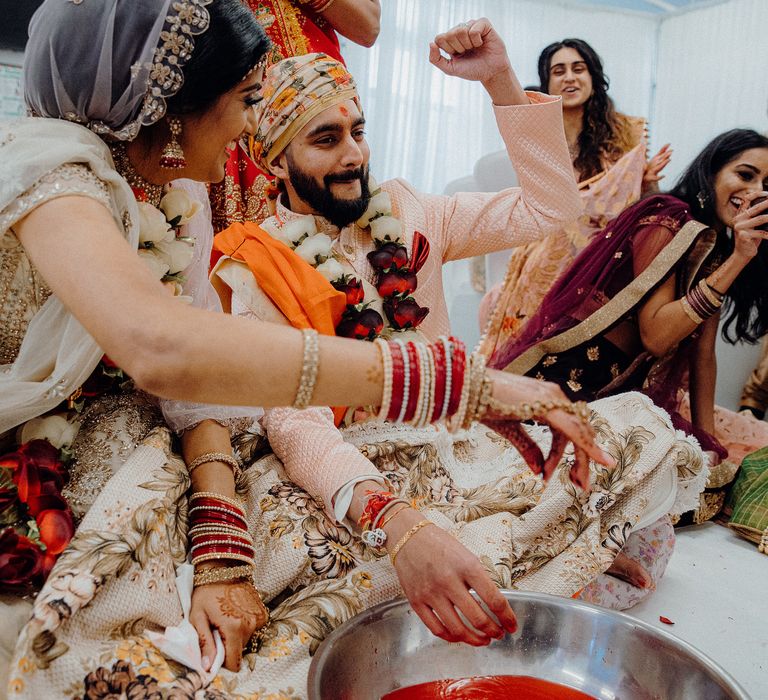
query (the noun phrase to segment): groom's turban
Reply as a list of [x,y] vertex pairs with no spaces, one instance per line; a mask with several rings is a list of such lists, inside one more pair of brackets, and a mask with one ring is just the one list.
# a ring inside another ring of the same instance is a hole
[[316,116],[330,106],[352,99],[360,107],[358,95],[354,79],[343,64],[323,53],[315,53],[285,59],[271,66],[266,72],[261,93],[263,98],[256,108],[257,128],[252,140],[251,155],[263,171],[269,172],[268,165],[282,153],[299,131]]

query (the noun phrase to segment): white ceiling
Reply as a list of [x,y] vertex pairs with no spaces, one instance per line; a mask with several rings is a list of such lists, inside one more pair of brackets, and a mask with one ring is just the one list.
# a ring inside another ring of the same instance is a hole
[[722,3],[730,0],[565,0],[570,4],[606,8],[658,16],[677,14],[695,9]]

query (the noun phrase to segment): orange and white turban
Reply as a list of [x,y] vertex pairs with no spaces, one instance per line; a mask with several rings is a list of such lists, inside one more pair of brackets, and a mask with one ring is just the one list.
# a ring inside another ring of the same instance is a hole
[[271,66],[266,72],[261,93],[263,98],[256,107],[257,128],[251,143],[251,155],[264,172],[269,172],[268,165],[285,149],[300,130],[317,115],[329,107],[350,99],[355,100],[360,109],[359,99],[354,79],[343,64],[323,53],[314,53],[285,59]]

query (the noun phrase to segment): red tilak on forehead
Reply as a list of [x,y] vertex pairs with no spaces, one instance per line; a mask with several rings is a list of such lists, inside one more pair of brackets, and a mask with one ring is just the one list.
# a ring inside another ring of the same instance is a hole
[[342,116],[346,117],[350,114],[348,110],[345,106],[341,105],[340,105],[339,109]]

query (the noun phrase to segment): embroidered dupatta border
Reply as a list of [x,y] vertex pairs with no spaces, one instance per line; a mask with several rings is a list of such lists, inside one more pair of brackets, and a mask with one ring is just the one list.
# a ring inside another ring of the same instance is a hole
[[648,291],[662,279],[685,253],[702,230],[708,227],[692,219],[684,225],[673,239],[644,271],[637,277],[620,293],[582,322],[558,335],[545,340],[529,349],[506,366],[503,370],[517,374],[524,374],[533,367],[546,355],[566,351],[588,340],[607,328],[636,305]]

